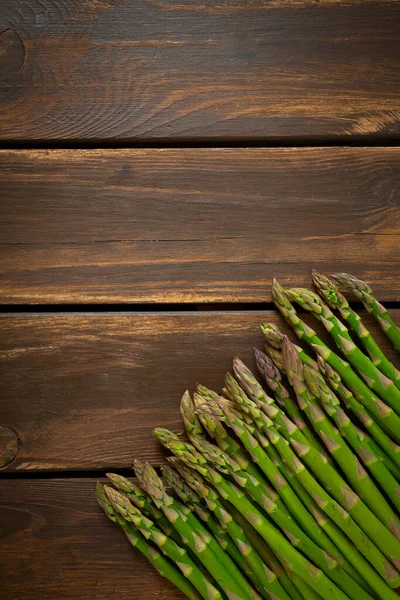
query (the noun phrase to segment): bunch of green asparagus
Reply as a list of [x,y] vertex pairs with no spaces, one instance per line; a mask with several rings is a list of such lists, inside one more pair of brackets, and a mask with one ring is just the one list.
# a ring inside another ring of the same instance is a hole
[[[276,280],[273,284],[273,302],[304,345],[297,346],[273,324],[260,325],[266,340],[265,352],[254,350],[259,379],[238,357],[233,362],[233,374],[227,374],[221,394],[199,384],[194,394],[184,393],[180,408],[187,439],[160,427],[155,430],[156,437],[172,454],[160,477],[152,465],[135,460],[134,467],[138,483],[116,474],[107,475],[113,486],[97,484],[97,499],[109,518],[120,525],[131,543],[190,600],[198,599],[343,600],[396,600],[400,576],[400,375],[339,289],[339,285],[355,295],[378,322],[396,349],[400,352],[400,331],[367,284],[345,273],[328,278],[314,271],[313,280],[317,293],[304,289],[283,289]],[[311,313],[329,333],[337,352],[327,345],[297,313],[294,304]],[[308,344],[314,357],[305,350]]]

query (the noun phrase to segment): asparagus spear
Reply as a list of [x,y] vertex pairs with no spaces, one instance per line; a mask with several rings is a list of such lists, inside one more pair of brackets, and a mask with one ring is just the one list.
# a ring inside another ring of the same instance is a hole
[[379,324],[396,349],[400,352],[400,330],[393,321],[388,313],[387,309],[377,300],[371,288],[366,283],[351,275],[344,273],[333,275],[333,277],[336,281],[362,301],[367,311],[372,314]]
[[[257,530],[278,557],[317,591],[326,600],[341,600],[348,599],[347,595],[339,588],[320,570],[302,556],[292,545],[263,515],[250,501],[241,490],[208,465],[204,467],[204,459],[201,454],[194,450],[188,444],[172,443],[170,449],[187,464],[201,473],[210,484],[211,482],[222,498],[232,503]],[[212,404],[206,403],[205,406]]]
[[298,589],[306,600],[321,600],[321,596],[309,585],[305,581],[298,577],[294,573],[289,570],[289,572]]
[[[395,534],[400,533],[400,527],[396,515],[366,472],[357,458],[350,449],[338,431],[319,407],[318,403],[313,395],[307,391],[302,362],[294,345],[285,337],[283,344],[283,360],[288,377],[295,390],[300,408],[305,411],[315,430],[339,465],[353,488],[379,520]],[[318,391],[317,386],[313,385],[312,393]],[[310,370],[315,373],[320,378],[316,371]],[[315,384],[315,380],[311,380],[311,373],[310,380]]]
[[360,374],[369,387],[373,390],[394,410],[399,410],[400,400],[400,389],[397,388],[393,381],[383,374],[363,352],[355,345],[350,336],[347,328],[333,313],[317,294],[308,290],[299,288],[286,290],[288,298],[297,303],[303,308],[311,312],[324,326],[331,335],[337,346]]
[[[265,337],[267,341],[267,346],[266,350],[271,347],[281,352],[282,342],[284,335],[276,325],[269,323],[260,323],[260,328]],[[304,351],[302,347],[296,346],[300,354],[302,361],[303,362],[312,368],[318,370],[318,366],[315,360],[311,357]],[[276,365],[279,370],[282,371],[283,367]],[[281,359],[277,360],[281,363]],[[270,358],[274,360],[272,356]]]
[[316,352],[320,356],[337,371],[348,386],[354,393],[358,394],[360,399],[369,412],[377,419],[396,442],[400,441],[400,418],[391,408],[383,404],[372,392],[369,388],[352,369],[349,364],[338,356],[332,351],[328,347],[316,334],[314,330],[304,323],[298,316],[294,307],[290,302],[284,291],[275,279],[273,283],[272,293],[276,306],[284,317],[293,328],[299,338],[311,345]]
[[[350,409],[357,417],[362,425],[366,428],[375,441],[385,453],[382,457],[394,476],[399,479],[400,475],[400,447],[392,441],[373,419],[365,408],[343,384],[338,373],[320,357],[318,357],[318,362],[321,373],[325,376],[330,386],[339,396],[343,401],[346,407]],[[391,462],[395,463],[394,470],[391,466]],[[377,452],[376,446],[374,451]]]
[[191,560],[185,549],[179,546],[159,530],[150,519],[148,519],[141,513],[139,509],[133,506],[126,495],[106,485],[104,489],[107,497],[115,510],[126,520],[132,523],[141,533],[145,538],[149,539],[158,546],[163,553],[171,559],[205,600],[211,598],[215,600],[223,598],[218,590],[212,583],[198,568]]
[[355,333],[367,352],[371,360],[376,367],[389,378],[393,381],[396,386],[400,389],[400,373],[392,363],[388,359],[375,340],[370,332],[363,323],[360,316],[350,307],[346,298],[340,292],[337,283],[313,269],[312,275],[313,281],[319,294],[332,309],[337,309],[341,316]]
[[281,374],[273,362],[267,355],[256,349],[254,349],[257,367],[270,389],[274,392],[276,403],[297,426],[310,443],[322,451],[322,446],[315,436],[306,422],[298,407],[291,397],[287,389],[283,384]]
[[143,465],[138,461],[134,461],[135,471],[143,487],[150,495],[156,504],[173,524],[183,539],[195,553],[227,596],[232,600],[239,598],[253,600],[260,597],[247,582],[241,572],[237,570],[232,561],[223,551],[215,539],[188,508],[167,493],[161,480],[153,468],[147,463]]
[[191,435],[195,435],[199,437],[204,435],[203,428],[198,416],[195,412],[195,406],[193,401],[188,390],[186,390],[181,400],[180,407],[180,411],[182,418],[185,430],[190,440]]
[[284,369],[283,367],[281,351],[268,344],[267,343],[264,347],[264,349],[266,354],[271,360],[277,369],[282,373],[284,373]]
[[263,597],[270,600],[270,592],[281,599],[290,600],[283,588],[281,586],[276,576],[264,563],[247,538],[242,529],[234,520],[231,515],[222,504],[216,492],[206,485],[204,481],[198,473],[186,467],[180,471],[188,484],[203,498],[207,505],[208,509],[214,513],[220,522],[225,528],[241,553],[244,561],[248,564],[253,575],[251,578],[254,583]]
[[200,600],[195,588],[183,574],[178,570],[176,566],[161,554],[154,545],[148,542],[144,536],[121,516],[113,507],[104,492],[103,488],[99,482],[96,483],[96,493],[99,504],[110,520],[120,525],[132,546],[136,547],[149,561],[154,566],[161,576],[168,580],[180,590],[191,600]]
[[[400,488],[396,480],[374,453],[373,450],[363,436],[359,434],[356,427],[340,407],[340,403],[335,395],[326,384],[324,379],[320,374],[305,366],[304,371],[305,379],[308,387],[311,392],[322,401],[324,409],[327,413],[335,422],[340,432],[356,452],[366,467],[371,473],[397,509],[400,510]],[[396,515],[387,503],[386,511],[382,512],[381,520],[385,523],[387,518],[390,527],[391,519],[396,519]],[[376,516],[380,517],[380,513]]]

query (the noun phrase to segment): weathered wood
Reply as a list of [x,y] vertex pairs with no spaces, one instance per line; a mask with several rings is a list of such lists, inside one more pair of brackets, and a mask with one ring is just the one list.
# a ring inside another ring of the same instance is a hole
[[43,600],[65,599],[98,600],[183,600],[184,596],[166,580],[162,578],[140,553],[132,549],[121,530],[107,519],[97,504],[94,492],[95,479],[0,480],[1,505],[0,510],[0,540],[1,546],[0,599]]
[[[231,360],[236,354],[249,364],[253,364],[252,346],[263,347],[263,338],[258,327],[260,322],[274,321],[288,331],[280,317],[275,312],[229,313],[100,314],[38,315],[7,316],[0,319],[0,424],[14,429],[19,439],[19,453],[4,468],[9,470],[98,469],[129,468],[135,456],[159,464],[164,461],[165,453],[152,434],[152,428],[162,425],[177,431],[182,431],[178,402],[186,388],[193,390],[198,381],[218,390],[222,388],[225,373],[231,368]],[[396,356],[369,315],[367,321],[391,356]],[[394,318],[400,323],[400,311],[393,311]]]
[[312,266],[327,272],[345,270],[357,274],[371,283],[382,300],[400,300],[399,262],[399,225],[400,148],[379,148],[228,149],[41,151],[0,151],[0,303],[219,302],[257,302],[270,300],[270,283],[276,275],[288,286],[309,284]]
[[365,0],[316,2],[312,0],[272,0],[222,2],[191,0],[184,2],[140,0],[88,0],[80,2],[57,0],[3,0],[0,21],[0,138],[10,140],[159,140],[252,139],[256,140],[315,139],[343,137],[394,137],[399,135],[398,27],[400,7],[398,0],[375,1]]

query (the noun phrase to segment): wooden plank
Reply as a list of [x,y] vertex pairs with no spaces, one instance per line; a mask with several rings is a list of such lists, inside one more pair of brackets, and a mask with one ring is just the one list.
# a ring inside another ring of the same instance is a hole
[[1,541],[0,599],[43,600],[66,599],[95,600],[181,600],[185,597],[168,582],[160,576],[141,554],[130,546],[122,532],[108,520],[97,505],[94,493],[95,479],[0,480],[0,493],[1,497],[0,518],[2,524],[0,537]]
[[180,2],[151,0],[87,0],[83,2],[66,2],[62,0],[3,0],[0,21],[0,69],[2,84],[0,90],[0,137],[4,140],[170,140],[247,139],[259,140],[360,138],[365,137],[395,138],[400,132],[399,120],[398,29],[400,6],[398,0],[355,0],[346,3],[336,0],[320,3],[310,0],[272,0],[215,2],[210,0]]
[[[231,368],[232,357],[238,355],[249,364],[253,364],[252,347],[263,347],[263,338],[259,330],[259,322],[273,321],[289,331],[275,312],[211,313],[187,313],[27,315],[3,317],[0,322],[0,424],[9,428],[17,434],[19,442],[18,452],[2,466],[6,469],[19,471],[40,470],[129,468],[135,457],[149,460],[156,464],[164,462],[165,453],[152,434],[152,428],[161,425],[177,431],[182,430],[179,412],[179,401],[186,388],[193,390],[198,381],[218,390],[222,388],[225,373]],[[368,316],[367,321],[391,356],[396,359],[394,352]],[[394,318],[400,323],[400,311],[393,311]]]
[[309,284],[312,266],[327,272],[345,270],[357,274],[372,284],[382,300],[400,300],[398,235],[400,230],[399,188],[400,182],[400,148],[219,149],[4,151],[0,155],[0,303],[257,302],[270,300],[270,284],[274,275],[290,286]]

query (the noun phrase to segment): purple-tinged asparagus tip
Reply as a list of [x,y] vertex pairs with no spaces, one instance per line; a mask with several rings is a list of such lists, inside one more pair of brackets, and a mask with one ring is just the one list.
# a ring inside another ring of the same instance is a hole
[[140,482],[143,475],[144,467],[144,463],[138,459],[135,459],[133,463],[133,468],[136,475]]
[[301,380],[303,380],[303,368],[302,363],[295,345],[291,342],[288,336],[284,336],[282,344],[282,358],[285,371],[290,379],[294,374]]

